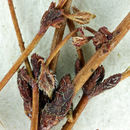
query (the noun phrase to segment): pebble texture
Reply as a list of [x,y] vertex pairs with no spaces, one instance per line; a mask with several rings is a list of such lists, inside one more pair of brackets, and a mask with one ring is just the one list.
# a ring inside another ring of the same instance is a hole
[[[117,85],[117,87],[91,99],[86,108],[75,125],[73,130],[80,130],[78,129],[87,130],[97,130],[95,129],[104,130],[130,130],[130,87],[130,77]],[[30,130],[30,120],[25,116],[21,98],[17,86],[16,77],[16,73],[0,93],[0,130]],[[86,10],[96,14],[97,17],[88,25],[96,29],[102,26],[107,26],[110,31],[113,31],[115,28],[127,14],[130,10],[130,1],[128,0],[73,0],[73,5],[77,7],[82,10]],[[0,0],[0,64],[0,81],[20,55],[20,51],[11,18],[8,6],[7,0]],[[38,31],[40,26],[40,22],[43,12],[48,8],[50,3],[53,0],[14,0],[15,10],[17,15],[23,38],[25,42],[25,47],[29,44],[35,35]],[[120,43],[112,52],[103,63],[106,71],[106,77],[107,77],[115,73],[123,72],[130,64],[130,31]],[[59,58],[57,70],[57,76],[58,80],[64,75],[70,72],[73,78],[74,76],[74,64],[77,57],[76,52],[74,48],[71,44],[71,39],[68,43],[63,47]],[[47,32],[45,36],[34,50],[32,53],[35,52],[47,59],[50,52],[50,48],[54,30],[52,26]],[[93,47],[90,42],[88,45],[84,46],[83,50],[84,50],[86,61],[93,55],[94,51]],[[52,130],[59,130],[66,120],[64,119],[60,124]],[[80,92],[74,100],[74,107],[79,100]],[[64,34],[66,34],[69,32],[67,27]]]

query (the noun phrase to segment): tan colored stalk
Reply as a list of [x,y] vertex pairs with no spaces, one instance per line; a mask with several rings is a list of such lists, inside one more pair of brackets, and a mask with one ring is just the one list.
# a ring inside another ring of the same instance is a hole
[[[60,40],[61,42],[63,37],[66,24],[66,19],[65,21],[61,27],[58,29],[57,27],[55,30],[54,36],[52,41],[51,52],[55,49],[58,44],[59,42],[60,44]],[[58,61],[59,53],[58,53],[51,62],[49,66],[51,67],[49,67],[55,74],[56,68],[56,66]],[[67,13],[69,12],[72,1],[73,0],[67,0],[67,2],[64,7],[64,12]],[[63,2],[63,0],[60,0],[59,3],[60,5],[60,2]]]
[[0,92],[3,88],[11,78],[16,71],[17,71],[20,66],[31,52],[36,46],[42,37],[45,33],[40,34],[42,33],[37,33],[37,34],[33,40],[27,47],[23,52],[21,55],[14,64],[5,76],[0,83]]
[[[87,96],[83,94],[83,95],[75,109],[73,113],[73,122],[71,122],[67,121],[65,125],[63,126],[62,130],[71,130],[76,122],[83,111],[88,103],[89,100],[88,96]],[[121,81],[129,77],[130,75],[130,70],[126,70],[126,71],[122,73],[121,80],[119,81]]]
[[[32,105],[32,113],[31,126],[31,130],[37,130],[38,128],[38,120],[39,104],[39,93],[38,88],[36,85],[34,88],[33,86],[33,91],[32,95],[33,99],[32,102],[33,100]],[[8,4],[9,4],[10,11],[12,18],[12,19],[16,33],[19,44],[19,46],[21,50],[22,53],[25,49],[24,44],[20,30],[16,16],[14,8],[13,2],[12,0],[8,0]],[[32,74],[31,68],[27,57],[25,60],[25,64],[29,75],[32,77],[33,77]]]
[[[20,49],[22,53],[25,49],[24,44],[20,30],[16,16],[15,9],[14,11],[14,6],[12,0],[8,0],[8,3],[11,15],[15,30],[19,44]],[[27,57],[25,61],[24,61],[28,72],[31,77],[32,73],[28,58]]]
[[37,85],[33,87],[33,93],[32,106],[32,113],[31,126],[31,130],[38,130],[38,124],[39,110],[39,90]]
[[61,8],[59,9],[63,8],[63,7],[66,3],[68,0],[59,0],[59,2],[57,6],[57,8]]
[[128,13],[128,14],[124,19],[118,26],[113,33],[114,37],[113,38],[110,42],[110,47],[108,51],[106,52],[104,52],[104,49],[107,49],[103,47],[105,46],[103,46],[97,51],[96,52],[88,62],[81,70],[76,76],[73,81],[73,85],[75,86],[74,95],[76,95],[76,94],[79,90],[92,74],[97,68],[104,60],[110,53],[118,44],[120,41],[125,35],[129,30],[130,28],[130,13]]
[[[92,70],[95,71],[96,69],[106,57],[114,48],[124,36],[129,30],[130,28],[130,13],[128,13],[128,14],[124,19],[118,26],[115,30],[114,33],[115,36],[114,37],[110,43],[111,43],[110,50],[111,51],[107,52],[107,55],[105,52],[105,55],[102,55],[101,50],[104,48],[102,48],[95,53],[95,54],[90,60],[83,68],[78,74],[75,78],[73,82],[74,83],[75,83],[77,79],[78,83],[80,81],[81,83],[79,84],[82,86],[80,86],[76,84],[76,86],[74,86],[79,88],[75,88],[75,94],[76,96],[76,94],[80,88],[81,88],[85,82],[84,81],[83,79],[83,84],[80,80],[78,81],[78,78],[81,78],[82,80],[82,77],[78,77],[83,75],[84,79],[85,77],[86,75],[86,80],[85,80],[86,82],[91,75],[92,74]],[[88,102],[88,100],[89,100],[87,96],[83,95],[75,110],[74,111],[73,118],[73,122],[65,122],[67,123],[63,126],[62,130],[71,130],[73,127],[78,118],[86,106]],[[130,76],[130,70],[128,69],[123,73],[122,74],[121,81]],[[89,73],[88,75],[87,75],[83,73],[83,70]],[[97,62],[96,58],[98,58],[99,62]],[[96,60],[96,62],[94,61]],[[88,70],[89,68],[89,72]],[[94,59],[95,57],[95,60]],[[95,64],[97,65],[94,65]]]
[[54,50],[50,55],[46,61],[46,66],[48,66],[52,60],[57,54],[67,41],[79,30],[77,29],[76,29],[70,33],[58,44]]
[[[82,49],[77,47],[76,48],[79,60],[81,61],[82,67],[85,63]],[[67,23],[70,31],[73,32],[71,31],[75,30],[75,26],[73,21],[69,19],[67,19]],[[74,36],[77,36],[77,34],[76,32]]]

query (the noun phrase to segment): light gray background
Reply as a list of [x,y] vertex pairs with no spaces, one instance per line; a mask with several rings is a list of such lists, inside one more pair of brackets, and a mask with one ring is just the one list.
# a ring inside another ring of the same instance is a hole
[[[117,87],[102,94],[92,99],[88,104],[86,108],[75,125],[73,130],[97,130],[95,129],[104,130],[130,130],[130,77],[117,85]],[[23,109],[22,100],[19,94],[16,81],[17,74],[15,74],[5,87],[0,94],[0,130],[30,130],[30,121],[25,115]],[[89,11],[97,15],[95,19],[91,21],[90,26],[96,29],[104,25],[108,27],[110,31],[113,31],[115,28],[127,14],[130,9],[130,0],[73,0],[73,5],[77,6],[79,9]],[[0,0],[0,81],[11,67],[20,55],[20,51],[11,18],[8,6],[7,0]],[[19,23],[23,37],[26,46],[31,42],[33,38],[39,30],[40,20],[44,11],[49,7],[51,0],[13,0],[15,7]],[[103,63],[106,70],[106,77],[107,77],[115,73],[123,72],[130,64],[130,31],[120,43],[112,52]],[[71,44],[71,39],[63,48],[61,52],[59,59],[57,71],[57,75],[58,81],[65,73],[71,73],[72,77],[74,77],[74,63],[77,57],[76,52],[74,48]],[[50,28],[40,42],[37,47],[33,51],[46,58],[48,57],[49,53],[54,30],[53,28]],[[83,48],[85,55],[86,61],[93,55],[94,51],[93,45],[92,47],[91,43]],[[54,128],[55,130],[59,130],[65,121],[65,120]],[[74,100],[75,104],[79,100],[80,92]],[[67,27],[65,33],[66,34],[69,32]]]

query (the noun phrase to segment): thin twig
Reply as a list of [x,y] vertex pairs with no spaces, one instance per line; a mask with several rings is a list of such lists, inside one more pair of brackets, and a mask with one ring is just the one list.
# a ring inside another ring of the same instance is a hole
[[[51,52],[52,52],[62,39],[63,37],[66,24],[66,19],[63,24],[62,22],[62,26],[58,29],[57,27],[55,30],[54,36],[52,42],[51,48]],[[53,72],[54,74],[56,70],[56,66],[58,61],[59,53],[58,53],[51,62],[49,66],[50,70],[54,71]],[[67,13],[69,12],[72,1],[73,0],[67,0],[66,4],[64,6],[64,12]],[[64,2],[61,0],[59,1],[59,5],[61,1]]]
[[38,130],[38,124],[39,110],[39,90],[37,85],[33,87],[33,93],[32,106],[32,113],[31,126],[31,130]]
[[97,51],[96,52],[88,62],[81,70],[76,76],[73,81],[73,85],[75,86],[74,96],[75,95],[88,79],[97,68],[104,60],[116,46],[129,30],[130,28],[130,13],[128,13],[128,14],[124,19],[118,26],[113,33],[114,37],[110,42],[110,47],[108,51],[106,52],[104,52],[105,46],[103,46]]
[[38,33],[33,40],[24,51],[14,64],[5,76],[0,83],[0,92],[3,88],[11,78],[18,69],[20,66],[31,52],[33,50],[40,40],[45,33]]
[[[85,63],[82,49],[77,47],[76,48],[79,60],[81,61],[82,67]],[[75,26],[73,21],[69,19],[67,19],[67,23],[70,31],[73,32],[71,31],[75,30]],[[74,36],[77,36],[77,34],[76,32]]]
[[52,60],[57,54],[67,41],[79,30],[77,29],[75,29],[75,30],[68,34],[57,46],[50,55],[46,61],[46,66],[48,66]]
[[[101,63],[114,48],[124,36],[128,31],[130,28],[130,12],[118,26],[115,30],[114,32],[115,36],[110,43],[111,43],[110,50],[109,52],[108,52],[103,55],[102,50],[104,48],[102,48],[95,53],[95,54],[90,60],[83,68],[78,74],[74,80],[73,83],[74,83],[76,88],[75,89],[75,96],[78,91],[88,79],[91,75],[92,74],[92,70],[94,71]],[[79,103],[74,111],[73,120],[73,122],[72,123],[68,122],[63,126],[62,130],[71,130],[73,126],[84,109],[88,102],[88,97],[84,95],[83,95]],[[126,71],[122,74],[121,80],[122,80],[129,76],[130,74],[130,70]],[[82,79],[83,81],[83,82],[79,80]],[[83,72],[86,71],[85,73]],[[75,83],[78,82],[77,84]]]
[[61,8],[59,9],[63,8],[63,7],[66,3],[68,0],[59,0],[59,2],[57,6],[57,8]]
[[[25,49],[24,44],[20,30],[16,16],[16,14],[14,8],[13,1],[12,0],[8,0],[8,3],[11,15],[15,30],[19,44],[19,46],[22,53]],[[26,58],[25,62],[24,60],[27,70],[28,74],[31,76],[32,76],[31,66],[30,66],[28,58]]]
[[[62,130],[71,130],[76,122],[83,111],[88,103],[89,99],[89,97],[84,94],[83,95],[75,109],[73,113],[73,122],[71,122],[67,121],[65,125],[63,126]],[[126,70],[128,71],[123,72],[121,76],[121,80],[119,81],[121,81],[129,77],[130,75],[130,70]]]
[[130,66],[126,71],[122,73],[121,80],[123,80],[130,76]]
[[[38,128],[38,119],[39,103],[39,93],[37,85],[36,87],[33,87],[32,98],[33,96],[32,109],[32,113],[31,126],[31,130],[37,130]],[[14,26],[17,37],[19,44],[19,46],[22,53],[25,49],[24,44],[20,30],[16,16],[16,14],[14,8],[13,2],[12,0],[8,0],[9,7],[12,18],[12,19]],[[33,77],[32,75],[31,66],[30,66],[28,58],[26,58],[25,63],[27,70],[28,74],[32,77]]]

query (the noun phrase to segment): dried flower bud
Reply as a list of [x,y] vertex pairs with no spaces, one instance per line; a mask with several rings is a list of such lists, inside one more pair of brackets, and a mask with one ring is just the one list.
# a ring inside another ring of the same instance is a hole
[[73,37],[72,40],[72,44],[77,47],[81,47],[80,46],[85,44],[87,41],[87,39],[86,38],[77,36],[78,37]]
[[53,2],[52,2],[49,8],[44,14],[41,21],[40,33],[44,33],[48,28],[50,26],[57,27],[55,28],[60,27],[60,25],[64,20],[63,14],[63,10],[61,9],[59,9],[55,7],[55,3]]
[[38,79],[38,77],[40,73],[41,63],[40,64],[39,60],[43,60],[45,59],[35,53],[31,56],[31,62],[33,70],[34,78],[37,79]]
[[39,60],[41,61],[41,67],[40,74],[38,80],[38,85],[40,89],[41,90],[47,94],[49,98],[52,98],[53,92],[54,91],[56,86],[55,85],[55,79],[53,75],[54,74],[51,74],[48,68],[46,68],[43,60]]
[[121,74],[116,74],[112,76],[111,76],[103,81],[102,83],[102,81],[104,77],[104,69],[102,67],[98,67],[97,69],[85,84],[83,87],[84,94],[88,96],[88,98],[94,97],[94,96],[98,95],[106,90],[110,89],[114,87],[118,84],[121,79]]
[[101,67],[98,67],[92,75],[88,80],[89,81],[85,81],[87,82],[83,85],[83,91],[85,95],[91,95],[91,94],[93,91],[96,85],[100,84],[104,77],[104,75],[105,71],[103,66],[99,66]]
[[50,130],[50,128],[51,128],[55,125],[62,119],[65,117],[71,106],[73,94],[73,90],[74,88],[71,82],[70,75],[67,75],[63,77],[60,82],[59,89],[60,90],[56,91],[56,94],[53,101],[51,103],[47,103],[43,110],[42,111],[40,115],[40,123],[39,130]]
[[[113,39],[112,38],[112,33],[110,33],[106,27],[102,27],[98,30],[99,31],[95,33],[95,35],[92,40],[93,40],[93,44],[95,45],[97,51],[103,44],[108,44],[109,40]],[[109,47],[109,46],[108,45],[108,47]]]
[[72,40],[72,44],[77,47],[80,47],[89,42],[93,37],[92,36],[86,37],[82,37],[76,36],[78,37],[73,37]]
[[90,20],[96,17],[95,15],[88,12],[78,12],[74,14],[65,14],[64,12],[64,16],[67,17],[67,18],[72,20],[80,24],[87,24],[91,21]]
[[23,70],[24,71],[27,73],[27,71],[23,68],[19,70],[18,75],[17,81],[20,94],[24,102],[24,110],[26,115],[30,118],[32,117],[32,90],[30,85],[29,87],[29,85],[21,76],[23,75],[21,75]]

